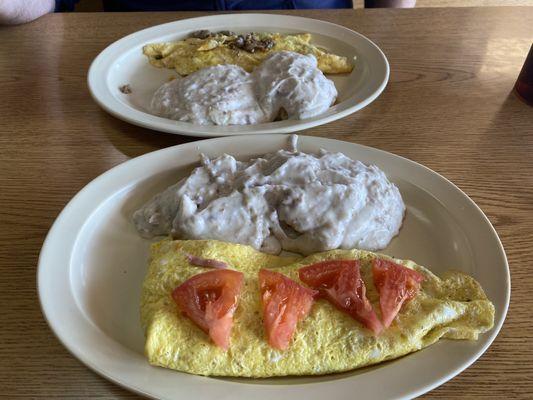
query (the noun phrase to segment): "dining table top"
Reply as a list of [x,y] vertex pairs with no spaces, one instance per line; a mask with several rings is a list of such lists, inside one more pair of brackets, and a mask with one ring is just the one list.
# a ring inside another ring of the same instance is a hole
[[[507,318],[496,340],[474,364],[454,378],[424,396],[428,398],[533,398],[533,169],[533,108],[517,97],[513,87],[533,40],[533,7],[488,7],[484,8],[444,8],[278,11],[274,12],[320,19],[345,26],[370,38],[385,52],[391,67],[390,81],[382,94],[371,105],[345,118],[304,131],[307,135],[333,138],[379,148],[419,162],[448,178],[476,202],[494,226],[504,246],[511,271],[512,295]],[[158,12],[154,13],[71,13],[51,14],[22,26],[0,27],[0,269],[0,303],[2,326],[0,330],[0,397],[45,399],[58,398],[134,398],[138,396],[100,377],[70,354],[55,337],[40,311],[36,281],[38,256],[47,232],[66,203],[92,179],[126,160],[155,150],[191,141],[195,138],[157,132],[125,123],[102,110],[92,99],[87,86],[87,71],[93,59],[108,45],[132,32],[166,22],[207,14],[198,12]]]

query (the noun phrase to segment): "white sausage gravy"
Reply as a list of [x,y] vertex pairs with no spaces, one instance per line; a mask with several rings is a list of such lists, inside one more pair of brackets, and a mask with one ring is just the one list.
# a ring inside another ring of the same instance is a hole
[[177,239],[212,239],[249,245],[261,251],[276,254],[283,250],[305,254],[339,248],[358,248],[373,251],[383,249],[399,231],[406,208],[398,189],[379,168],[353,160],[340,153],[333,153],[322,150],[317,154],[308,154],[296,150],[296,136],[292,136],[290,148],[242,162],[227,154],[211,159],[201,154],[201,166],[194,169],[190,175],[154,197],[133,215],[134,224],[143,238],[170,234]]
[[297,53],[284,51],[274,53],[266,59],[250,74],[237,65],[218,65],[201,69],[183,78],[177,78],[162,85],[154,94],[150,108],[153,114],[171,119],[202,125],[241,125],[256,124],[274,121],[284,109],[287,119],[299,119],[308,118],[325,112],[335,101],[337,93],[334,83],[325,77],[318,68],[316,58],[312,55],[302,55]]

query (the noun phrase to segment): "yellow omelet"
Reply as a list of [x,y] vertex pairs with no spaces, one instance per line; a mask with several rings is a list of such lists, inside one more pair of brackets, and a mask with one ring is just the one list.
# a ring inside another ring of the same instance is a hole
[[274,46],[267,50],[250,52],[232,45],[237,37],[236,35],[229,35],[218,34],[204,39],[196,38],[188,38],[180,41],[148,44],[143,47],[143,54],[147,56],[152,65],[176,70],[179,75],[187,75],[206,67],[222,64],[235,64],[250,72],[273,52],[282,51],[290,51],[302,54],[313,54],[317,59],[319,68],[322,72],[332,74],[352,72],[353,66],[348,58],[329,53],[310,43],[311,37],[309,33],[293,35],[284,35],[277,33],[261,33],[255,34],[259,40],[271,40]]
[[[334,250],[316,254],[303,258],[285,258],[261,253],[248,246],[214,241],[178,241],[164,240],[153,245],[151,263],[142,288],[141,317],[146,336],[145,352],[151,364],[200,375],[249,377],[265,377],[295,375],[316,375],[346,371],[400,357],[433,344],[441,338],[476,340],[479,334],[492,328],[494,319],[494,307],[476,281],[469,276],[459,272],[451,272],[441,278],[411,261],[393,259],[387,256],[360,250]],[[283,351],[271,348],[265,339],[257,275],[260,268],[274,269],[299,282],[297,270],[303,266],[330,259],[360,259],[362,277],[366,285],[368,297],[380,317],[378,295],[372,281],[371,262],[376,257],[389,259],[421,273],[425,279],[417,296],[404,304],[393,324],[377,337],[358,322],[338,310],[325,300],[316,300],[308,317],[299,323],[289,348]],[[229,350],[225,351],[215,346],[205,333],[179,311],[171,296],[172,289],[194,275],[209,270],[191,265],[187,260],[186,254],[225,262],[233,269],[244,272],[244,285],[234,320]]]

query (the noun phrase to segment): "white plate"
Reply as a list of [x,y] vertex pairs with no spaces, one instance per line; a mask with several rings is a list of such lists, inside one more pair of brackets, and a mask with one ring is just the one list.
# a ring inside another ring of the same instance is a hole
[[449,380],[477,359],[495,338],[505,318],[510,296],[510,278],[505,253],[495,231],[480,209],[460,190],[440,175],[414,162],[380,150],[335,140],[301,136],[298,147],[305,152],[315,152],[320,148],[342,152],[350,157],[380,166],[398,186],[407,206],[407,215],[401,232],[384,252],[402,258],[411,258],[439,274],[451,268],[459,269],[474,276],[482,285],[496,309],[495,327],[475,342],[444,340],[424,350],[385,364],[341,374],[312,377],[292,377],[260,380],[207,378],[150,366],[143,355],[144,339],[139,320],[139,302],[141,285],[147,266],[149,242],[138,236],[130,220],[132,213],[154,194],[184,176],[198,161],[200,151],[212,156],[227,152],[243,160],[286,146],[287,135],[265,135],[214,139],[185,144],[161,150],[127,161],[96,178],[73,198],[54,223],[42,248],[38,269],[38,289],[43,312],[53,331],[72,354],[101,375],[129,389],[152,397],[166,399],[251,399],[352,399],[356,392],[358,397],[377,399],[414,397]]
[[[91,65],[88,76],[88,83],[92,96],[100,106],[113,115],[128,122],[144,127],[166,132],[192,136],[205,137],[246,134],[275,133],[287,133],[305,129],[330,122],[350,114],[364,107],[376,99],[386,86],[389,76],[389,66],[386,57],[376,45],[365,37],[347,28],[323,21],[293,16],[264,14],[224,14],[183,20],[156,26],[129,35],[112,44],[100,53]],[[339,94],[337,104],[321,115],[303,120],[290,120],[255,125],[235,126],[204,126],[175,121],[149,114],[147,110],[153,94],[158,87],[177,73],[168,69],[162,69],[151,66],[142,52],[142,47],[148,43],[183,39],[191,32],[200,29],[207,29],[215,31],[229,29],[240,33],[254,31],[289,33],[310,32],[313,36],[313,43],[322,46],[331,51],[351,58],[357,56],[355,67],[351,74],[327,75],[334,80]],[[133,93],[127,95],[120,92],[119,87],[125,84],[130,84]]]

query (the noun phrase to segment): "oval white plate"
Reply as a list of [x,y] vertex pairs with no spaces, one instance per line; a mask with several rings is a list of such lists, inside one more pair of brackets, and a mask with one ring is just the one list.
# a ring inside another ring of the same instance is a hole
[[401,233],[383,252],[402,258],[410,258],[440,274],[451,268],[459,269],[474,276],[482,285],[496,309],[495,327],[476,341],[442,341],[426,349],[395,361],[343,374],[312,377],[292,377],[261,380],[206,378],[150,366],[143,356],[144,339],[139,320],[139,302],[141,286],[147,266],[149,243],[138,236],[130,220],[132,213],[153,195],[187,174],[198,162],[200,151],[212,156],[228,153],[246,159],[287,146],[287,135],[265,135],[214,139],[180,145],[150,153],[121,164],[92,181],[71,200],[54,223],[42,248],[38,269],[38,289],[43,312],[54,333],[72,353],[89,367],[109,379],[136,392],[161,399],[266,399],[352,399],[355,392],[362,398],[382,399],[414,397],[449,380],[477,359],[495,338],[505,318],[510,294],[510,278],[505,254],[496,232],[482,212],[464,193],[440,175],[414,162],[380,150],[340,141],[313,137],[300,137],[299,148],[307,152],[317,152],[320,148],[342,152],[350,157],[380,166],[399,187],[407,206],[407,214]]
[[[119,40],[102,51],[93,62],[88,73],[88,86],[95,101],[104,109],[113,115],[128,122],[144,127],[161,131],[191,136],[205,137],[248,134],[273,133],[287,133],[305,129],[330,122],[350,114],[364,107],[376,99],[386,86],[389,76],[389,64],[383,52],[372,42],[365,37],[347,28],[323,21],[293,16],[264,14],[224,14],[183,20],[156,26],[134,33]],[[313,43],[336,53],[350,58],[358,57],[352,74],[328,75],[334,81],[339,93],[337,104],[324,113],[315,117],[303,120],[289,120],[255,125],[235,126],[204,126],[158,117],[149,113],[148,108],[153,94],[157,88],[171,77],[177,75],[173,70],[152,67],[142,53],[142,47],[148,43],[177,40],[184,38],[191,32],[200,29],[207,29],[215,31],[227,29],[239,32],[261,31],[287,33],[310,32],[313,36]],[[132,89],[132,93],[127,95],[120,92],[119,87],[128,83]]]

